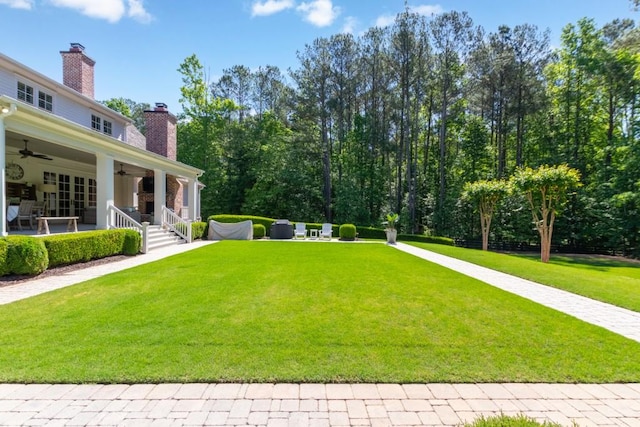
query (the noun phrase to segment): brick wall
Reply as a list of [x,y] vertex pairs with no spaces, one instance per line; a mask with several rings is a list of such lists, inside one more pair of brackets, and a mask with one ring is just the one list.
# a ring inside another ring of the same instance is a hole
[[69,51],[61,51],[63,62],[63,84],[71,88],[94,100],[94,69],[95,61],[84,54],[84,47],[78,43],[71,43],[71,47]]

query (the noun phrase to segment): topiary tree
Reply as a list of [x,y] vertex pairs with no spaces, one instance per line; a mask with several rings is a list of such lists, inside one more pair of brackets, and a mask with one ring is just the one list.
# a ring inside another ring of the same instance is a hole
[[554,220],[565,204],[569,192],[581,185],[579,171],[566,165],[552,166],[543,165],[536,169],[526,168],[518,168],[510,180],[514,187],[523,193],[529,202],[535,226],[541,236],[541,262],[549,262]]
[[471,203],[478,208],[480,216],[482,239],[482,248],[484,251],[488,250],[488,241],[491,222],[495,209],[500,200],[509,193],[509,187],[508,183],[502,180],[481,180],[474,182],[469,182],[465,184],[462,195],[462,199]]

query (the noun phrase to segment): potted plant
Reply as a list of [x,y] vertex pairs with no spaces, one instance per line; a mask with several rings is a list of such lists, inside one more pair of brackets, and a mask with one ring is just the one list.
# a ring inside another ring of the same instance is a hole
[[395,226],[399,219],[399,215],[396,213],[390,213],[386,215],[387,220],[382,223],[385,227],[385,231],[387,239],[387,244],[395,244],[397,236],[397,230]]

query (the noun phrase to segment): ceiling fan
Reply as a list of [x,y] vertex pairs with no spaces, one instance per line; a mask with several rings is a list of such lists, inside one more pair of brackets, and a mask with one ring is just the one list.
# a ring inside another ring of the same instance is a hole
[[121,162],[120,166],[120,170],[115,173],[119,175],[121,176],[130,175],[125,171],[123,169],[123,165]]
[[35,153],[27,148],[28,140],[24,139],[26,140],[23,140],[25,144],[25,148],[21,150],[19,150],[19,152],[22,156],[22,158],[32,157],[47,160],[54,160],[46,155]]

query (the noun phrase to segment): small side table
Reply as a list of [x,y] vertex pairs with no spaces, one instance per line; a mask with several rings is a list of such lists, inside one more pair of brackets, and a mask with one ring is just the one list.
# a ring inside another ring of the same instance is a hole
[[319,235],[319,230],[317,229],[310,229],[310,239],[314,240],[318,239]]

